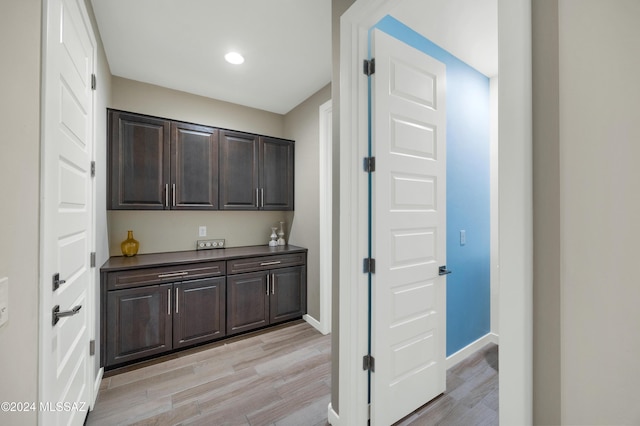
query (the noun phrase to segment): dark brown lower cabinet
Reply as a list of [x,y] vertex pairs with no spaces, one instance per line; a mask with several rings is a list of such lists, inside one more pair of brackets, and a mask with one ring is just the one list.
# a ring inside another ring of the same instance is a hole
[[173,287],[172,283],[119,290],[108,292],[107,301],[107,326],[108,332],[106,338],[106,365],[113,365],[127,362],[165,352],[172,348],[172,319],[169,302]]
[[199,344],[211,342],[229,336],[302,317],[306,312],[306,249],[294,246],[272,248],[265,245],[229,248],[218,250],[140,254],[132,258],[116,256],[109,259],[101,268],[101,366],[108,370]]
[[173,348],[179,348],[216,339],[225,336],[225,277],[196,280],[174,284],[174,302],[175,306],[173,322]]
[[235,334],[301,317],[306,311],[306,267],[301,266],[257,272],[229,275],[227,279],[228,288],[227,303],[227,335]]
[[225,277],[219,277],[168,284],[140,287],[107,292],[107,366],[125,363],[176,349],[216,339],[225,336]]

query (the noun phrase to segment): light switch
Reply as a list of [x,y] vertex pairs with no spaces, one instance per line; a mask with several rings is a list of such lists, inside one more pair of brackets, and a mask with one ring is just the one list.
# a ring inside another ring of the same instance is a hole
[[0,326],[4,325],[8,320],[9,316],[8,301],[8,278],[6,277],[0,279]]
[[205,226],[199,226],[199,237],[206,237],[207,235],[207,227]]
[[464,230],[460,230],[460,245],[462,246],[466,244],[466,231]]

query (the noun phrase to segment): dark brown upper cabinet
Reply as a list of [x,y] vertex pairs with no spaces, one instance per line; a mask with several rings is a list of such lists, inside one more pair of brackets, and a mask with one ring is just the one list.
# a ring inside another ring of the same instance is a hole
[[108,109],[109,127],[108,139],[110,143],[108,209],[162,210],[173,209],[200,210],[216,210],[218,206],[218,130],[210,127],[167,120],[159,118]]
[[213,210],[218,209],[218,130],[209,127],[177,122],[171,122],[171,192],[172,196],[171,209],[204,210]]
[[168,195],[167,188],[170,178],[170,122],[157,118],[109,110],[108,140],[110,144],[109,155],[109,168],[108,209],[162,210],[167,208]]
[[231,210],[294,210],[294,141],[279,139],[232,131],[220,130],[220,209]]
[[294,210],[294,141],[216,128],[133,113],[108,109],[108,171],[108,209],[116,210]]

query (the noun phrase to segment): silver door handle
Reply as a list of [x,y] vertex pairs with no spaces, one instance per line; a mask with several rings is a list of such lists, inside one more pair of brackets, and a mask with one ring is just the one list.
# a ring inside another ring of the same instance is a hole
[[261,188],[261,207],[264,207],[264,188]]
[[266,295],[269,295],[269,275],[267,275],[266,280]]
[[80,310],[82,306],[83,305],[77,305],[70,310],[64,311],[60,311],[60,307],[61,306],[57,305],[52,309],[52,326],[55,326],[58,322],[60,317],[66,317],[76,315]]
[[256,188],[256,207],[258,208],[260,206],[259,203],[259,190],[260,189]]
[[175,298],[176,314],[180,313],[179,312],[179,290],[177,287],[175,290]]
[[274,295],[275,293],[275,274],[271,274],[272,276],[271,283],[272,281],[271,289],[272,287],[272,293],[270,294]]
[[172,199],[173,205],[175,208],[176,204],[176,185],[174,184],[172,184]]
[[171,315],[171,289],[168,289],[168,305],[167,314],[170,315]]
[[439,267],[439,274],[440,276],[450,274],[453,272],[451,271],[446,269],[446,265],[444,265]]

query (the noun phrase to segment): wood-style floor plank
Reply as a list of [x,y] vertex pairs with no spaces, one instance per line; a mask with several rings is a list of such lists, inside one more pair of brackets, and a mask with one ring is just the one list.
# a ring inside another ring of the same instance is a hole
[[[291,426],[326,426],[331,384],[331,336],[324,336],[303,321],[296,321],[275,328],[192,349],[166,357],[159,361],[148,362],[107,373],[101,384],[97,402],[87,421],[87,425],[140,425]],[[496,345],[489,345],[447,372],[447,390],[445,394],[406,417],[396,424],[405,426],[438,425],[498,425],[498,351]]]

